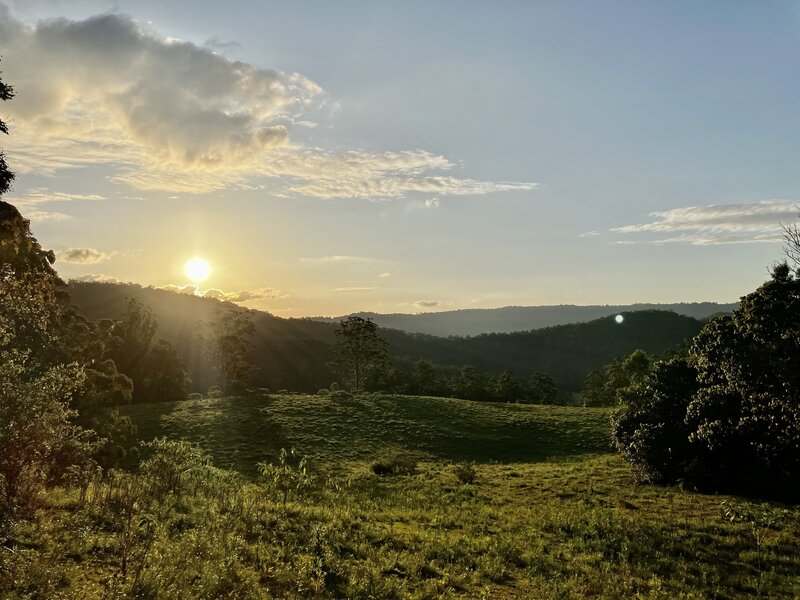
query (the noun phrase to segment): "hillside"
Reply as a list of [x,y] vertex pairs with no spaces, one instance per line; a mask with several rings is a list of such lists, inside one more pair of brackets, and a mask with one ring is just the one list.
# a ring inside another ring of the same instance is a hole
[[[718,313],[730,312],[737,307],[737,303],[722,304],[710,302],[665,304],[643,303],[627,305],[590,305],[512,306],[490,309],[471,309],[413,314],[394,313],[386,314],[368,312],[352,313],[363,318],[369,318],[382,327],[413,333],[421,333],[438,336],[471,336],[487,333],[509,333],[567,324],[586,322],[621,313],[651,310],[668,311],[702,320]],[[347,316],[337,317],[312,317],[317,321],[330,323],[337,322]]]
[[217,465],[253,474],[256,462],[276,457],[280,448],[292,448],[327,467],[363,460],[369,461],[392,452],[410,453],[422,460],[456,460],[524,462],[610,451],[608,411],[604,409],[482,403],[456,399],[383,395],[375,395],[342,400],[324,396],[296,395],[271,395],[251,397],[192,400],[174,403],[144,404],[123,407],[122,412],[132,418],[143,440],[157,437],[182,438],[197,443],[213,457]]
[[[678,349],[703,327],[699,320],[665,311],[640,311],[625,314],[624,324],[617,324],[611,316],[586,323],[557,326],[526,332],[445,338],[386,329],[382,332],[388,341],[391,355],[399,367],[408,368],[415,360],[424,359],[440,365],[462,366],[467,365],[494,372],[510,370],[524,378],[537,371],[550,375],[561,386],[571,390],[579,389],[587,373],[639,348],[655,354]],[[259,367],[255,383],[262,387],[312,392],[329,385],[334,379],[328,367],[328,348],[333,338],[334,324],[304,319],[286,319],[215,300],[127,284],[70,283],[69,291],[79,311],[90,319],[117,318],[124,313],[128,298],[136,298],[152,309],[160,325],[159,336],[171,342],[188,368],[193,390],[204,391],[216,381],[212,366],[204,355],[198,341],[204,324],[213,318],[215,310],[221,306],[249,312],[256,329],[250,360]]]

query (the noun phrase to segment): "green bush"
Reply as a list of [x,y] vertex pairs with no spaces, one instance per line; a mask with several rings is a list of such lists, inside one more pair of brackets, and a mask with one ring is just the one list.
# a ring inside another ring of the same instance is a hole
[[417,467],[417,460],[407,455],[395,455],[375,461],[371,465],[371,469],[373,473],[380,476],[389,475],[406,475],[415,474]]
[[642,479],[669,483],[684,479],[703,489],[741,491],[763,495],[800,496],[800,342],[800,274],[793,274],[785,263],[773,269],[772,279],[742,300],[738,310],[710,321],[694,339],[686,357],[656,363],[652,373],[620,394],[620,406],[611,420],[616,445],[639,471]]
[[477,479],[477,471],[473,463],[460,463],[454,467],[454,473],[458,481],[463,484],[466,485],[474,484]]

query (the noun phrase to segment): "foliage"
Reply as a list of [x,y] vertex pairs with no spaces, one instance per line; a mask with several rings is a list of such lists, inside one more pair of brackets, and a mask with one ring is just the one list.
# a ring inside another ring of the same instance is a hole
[[140,470],[142,474],[149,483],[152,495],[158,500],[162,500],[166,495],[172,493],[179,494],[193,474],[204,471],[210,464],[207,455],[197,446],[182,440],[171,440],[162,437],[142,444],[144,448],[150,455],[140,464]]
[[118,338],[118,344],[113,348],[111,355],[120,370],[133,380],[133,401],[138,402],[170,401],[184,399],[187,394],[187,375],[186,370],[174,347],[162,338],[154,342],[154,337],[158,329],[158,323],[151,310],[135,298],[128,302],[126,311],[113,326],[113,334]]
[[52,366],[41,373],[31,368],[31,360],[23,354],[3,353],[0,365],[0,477],[2,481],[4,505],[0,505],[0,513],[32,508],[36,499],[57,463],[80,438],[80,430],[68,422],[72,414],[68,408],[69,398],[81,381],[82,371],[75,364]]
[[396,453],[373,462],[370,466],[373,473],[379,476],[388,475],[410,475],[415,473],[418,465],[417,459],[407,454],[400,454]]
[[[52,353],[51,348],[59,346],[60,336],[59,326],[63,315],[59,302],[58,287],[61,282],[53,268],[54,253],[43,250],[30,231],[29,224],[12,205],[0,200],[0,491],[0,523],[9,515],[31,509],[48,480],[66,467],[69,459],[88,450],[85,433],[69,421],[74,415],[69,406],[72,396],[84,382],[85,374],[80,364]],[[0,153],[0,195],[6,191],[13,177]],[[13,95],[12,89],[0,81],[0,100],[9,100]],[[0,131],[8,132],[5,124],[0,120]]]
[[[6,162],[2,150],[0,150],[0,196],[6,193],[9,189],[14,178],[14,173],[10,171]],[[3,82],[0,77],[0,101],[7,101],[12,99],[14,95],[13,87]],[[7,134],[9,133],[7,124],[0,118],[0,132]]]
[[367,388],[374,388],[385,374],[388,368],[389,357],[386,342],[379,332],[376,324],[370,320],[355,316],[350,316],[339,323],[335,331],[335,339],[330,351],[331,367],[354,392],[358,393]]
[[[702,321],[665,311],[638,311],[625,314],[624,324],[618,324],[610,317],[587,322],[517,333],[445,338],[378,329],[388,343],[392,365],[387,374],[363,389],[420,395],[455,396],[448,380],[464,366],[473,366],[492,378],[508,370],[524,385],[534,373],[542,373],[552,378],[559,391],[559,403],[565,402],[566,393],[579,391],[588,373],[639,348],[657,356],[668,350],[677,350],[702,329]],[[218,309],[240,312],[252,321],[256,332],[251,339],[253,347],[247,349],[246,360],[258,368],[248,385],[313,393],[328,386],[337,376],[331,372],[329,349],[335,338],[336,325],[307,319],[284,319],[259,311],[252,311],[213,299],[128,284],[73,282],[68,285],[70,294],[82,313],[90,319],[116,319],[125,312],[130,298],[135,298],[151,309],[159,324],[158,336],[170,342],[187,369],[191,382],[189,391],[203,393],[212,385],[220,383],[218,365],[208,353],[197,352],[197,332],[215,320]],[[426,379],[414,366],[419,362],[435,367],[435,379]]]
[[620,395],[624,394],[624,390],[642,383],[649,374],[653,365],[654,357],[642,350],[635,350],[634,352],[622,359],[618,359],[609,364],[601,371],[592,371],[587,377],[582,390],[583,402],[585,406],[615,406],[619,401]]
[[201,339],[206,350],[219,374],[222,379],[223,389],[228,393],[237,393],[243,391],[247,386],[256,370],[255,366],[249,361],[248,354],[252,346],[251,339],[255,333],[255,328],[248,314],[236,310],[219,308],[216,313],[214,320],[207,324],[207,335]]
[[797,496],[800,492],[800,298],[800,279],[784,264],[775,267],[771,279],[741,301],[740,308],[731,315],[725,315],[710,321],[693,341],[687,356],[656,364],[652,373],[623,393],[620,407],[614,417],[614,437],[619,448],[647,480],[670,482],[685,479],[706,488],[747,490],[752,493]]
[[477,470],[474,463],[470,462],[456,464],[453,470],[459,483],[466,485],[470,485],[476,483],[477,479]]
[[287,452],[283,447],[280,452],[277,464],[260,462],[257,466],[259,472],[269,488],[281,496],[284,508],[290,493],[298,495],[312,484],[313,479],[308,470],[307,458],[302,457],[296,465],[290,462],[296,456],[293,449]]

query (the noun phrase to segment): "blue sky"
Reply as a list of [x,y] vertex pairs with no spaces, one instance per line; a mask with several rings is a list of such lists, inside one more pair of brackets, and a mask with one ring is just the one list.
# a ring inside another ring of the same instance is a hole
[[20,94],[4,108],[14,129],[3,145],[20,178],[10,198],[30,214],[38,239],[60,253],[59,269],[66,277],[109,278],[160,286],[189,284],[181,266],[195,255],[209,260],[214,271],[198,288],[283,315],[340,314],[361,309],[394,312],[514,305],[734,300],[758,286],[780,254],[779,222],[793,219],[798,203],[799,12],[796,2],[225,2],[75,1],[7,0],[10,26],[0,29],[4,76]]

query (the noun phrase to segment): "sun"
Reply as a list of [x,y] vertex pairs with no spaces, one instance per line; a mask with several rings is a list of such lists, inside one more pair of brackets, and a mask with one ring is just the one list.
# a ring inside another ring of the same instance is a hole
[[204,259],[196,256],[187,262],[184,267],[184,271],[187,277],[194,282],[200,282],[206,279],[211,272],[211,265]]

